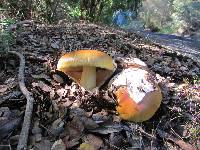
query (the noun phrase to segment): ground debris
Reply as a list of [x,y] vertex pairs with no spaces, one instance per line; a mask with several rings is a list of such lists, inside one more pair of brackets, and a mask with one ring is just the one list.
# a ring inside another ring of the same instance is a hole
[[[60,147],[64,149],[117,149],[165,149],[169,148],[175,150],[180,148],[185,149],[191,147],[195,149],[198,144],[200,118],[199,117],[200,104],[199,102],[200,64],[196,61],[186,56],[178,55],[174,51],[170,52],[165,49],[151,43],[134,33],[129,33],[125,31],[98,25],[83,22],[79,23],[68,23],[64,25],[55,26],[32,23],[27,27],[22,25],[17,26],[15,32],[17,32],[16,43],[10,47],[14,50],[18,49],[26,57],[25,78],[25,83],[27,87],[33,94],[34,100],[34,106],[33,118],[30,126],[31,130],[28,148],[46,150],[55,147]],[[126,59],[130,59],[137,57],[146,63],[152,72],[156,73],[156,79],[162,89],[163,99],[161,106],[156,114],[149,120],[142,123],[129,123],[119,119],[115,109],[115,97],[109,93],[106,88],[106,84],[96,93],[91,93],[83,89],[69,78],[62,74],[55,75],[57,62],[64,53],[79,49],[96,49],[104,51],[115,59],[119,69],[124,65],[119,60]],[[0,109],[7,107],[9,111],[16,110],[21,113],[25,106],[24,98],[17,84],[16,78],[18,63],[17,58],[12,57],[12,61],[3,61],[10,58],[6,58],[0,59],[3,64],[2,71],[0,73]],[[14,137],[19,135],[20,128],[18,126],[19,122],[12,127],[12,131],[6,133],[6,139],[8,143],[14,141],[9,146],[16,148],[16,141]],[[0,132],[4,130],[1,125]],[[0,118],[6,114],[2,115],[0,112]],[[17,94],[13,93],[20,92]]]
[[56,141],[55,141],[51,148],[51,150],[66,150],[66,148],[64,143],[61,139]]
[[13,131],[19,127],[22,122],[23,119],[23,115],[20,115],[18,110],[9,110],[9,108],[7,107],[1,107],[0,110],[0,140],[2,140],[6,138],[8,138],[8,137]]

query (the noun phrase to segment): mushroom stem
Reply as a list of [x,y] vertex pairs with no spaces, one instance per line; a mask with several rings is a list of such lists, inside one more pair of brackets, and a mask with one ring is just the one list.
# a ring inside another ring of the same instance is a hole
[[96,87],[96,67],[87,66],[83,66],[83,72],[82,72],[80,84],[87,90],[90,90]]

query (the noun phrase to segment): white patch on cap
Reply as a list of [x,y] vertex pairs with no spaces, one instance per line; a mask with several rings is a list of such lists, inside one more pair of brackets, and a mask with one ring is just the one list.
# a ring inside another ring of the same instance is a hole
[[146,94],[147,93],[155,90],[153,83],[149,83],[151,82],[147,81],[146,76],[148,72],[145,70],[140,69],[136,68],[129,68],[122,71],[122,72],[117,75],[111,84],[111,88],[113,86],[115,87],[126,86],[128,90],[130,97],[135,100],[136,104],[137,103],[141,102],[144,97]]

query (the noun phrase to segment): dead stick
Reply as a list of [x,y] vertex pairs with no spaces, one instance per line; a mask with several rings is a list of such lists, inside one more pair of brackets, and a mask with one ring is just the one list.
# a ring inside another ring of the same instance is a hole
[[20,63],[18,76],[18,80],[20,89],[26,98],[27,100],[26,108],[25,113],[24,119],[21,132],[19,137],[19,141],[17,146],[17,150],[22,150],[27,149],[27,143],[28,139],[29,131],[31,120],[33,108],[33,105],[34,99],[31,92],[28,91],[25,85],[24,68],[25,70],[25,60],[24,56],[20,53],[15,51],[9,51],[9,53],[17,55],[20,59]]

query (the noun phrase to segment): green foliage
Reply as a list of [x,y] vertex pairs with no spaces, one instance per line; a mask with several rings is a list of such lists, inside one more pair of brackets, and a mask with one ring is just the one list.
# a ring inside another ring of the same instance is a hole
[[[8,50],[9,45],[13,43],[12,42],[14,41],[14,34],[10,32],[7,30],[6,29],[8,26],[15,23],[15,20],[9,17],[7,18],[3,15],[1,16],[0,25],[0,53],[4,52],[7,48]],[[3,12],[5,11],[5,9],[1,9],[1,12]],[[3,14],[5,13],[1,13]]]
[[188,30],[192,28],[194,29],[199,26],[200,26],[200,1],[187,0],[183,1],[179,0],[174,0],[173,3],[173,12],[171,16],[172,20],[172,26],[173,28],[178,30],[180,28],[184,28],[182,29]]
[[13,34],[10,32],[6,30],[1,29],[0,32],[0,53],[1,53],[7,50],[10,44],[11,45],[14,41],[14,34]]
[[161,29],[160,27],[160,32],[163,33],[170,33],[168,34],[174,33],[177,29],[173,27],[172,29],[172,24],[170,21],[167,25],[166,23],[165,26],[164,25]]
[[145,25],[147,28],[151,28],[152,30],[156,28],[160,30],[160,29],[164,28],[169,25],[171,12],[170,7],[171,9],[171,4],[169,0],[147,0],[143,2],[143,6],[140,8],[140,12],[139,15],[141,19],[142,19],[145,24]]
[[137,10],[142,0],[125,0],[127,1],[121,0],[29,0],[25,1],[7,0],[3,0],[3,3],[0,4],[0,7],[6,10],[7,14],[7,17],[14,18],[15,20],[19,20],[32,19],[39,20],[45,22],[52,23],[56,23],[60,20],[65,19],[69,20],[70,19],[83,19],[88,20],[94,22],[102,22],[110,24],[112,20],[112,16],[115,11],[119,9],[125,10],[129,9],[133,10]]
[[[17,20],[33,19],[49,23],[57,23],[58,21],[63,19],[68,20],[75,20],[79,19],[88,20],[92,22],[102,22],[108,24],[112,24],[112,17],[114,12],[119,9],[126,10],[131,10],[136,12],[136,17],[139,11],[139,16],[142,21],[145,25],[145,27],[165,33],[172,33],[177,32],[178,29],[183,28],[191,28],[199,26],[200,22],[200,0],[142,0],[102,0],[28,0],[24,1],[10,0],[2,0],[2,3],[0,3],[1,20],[0,25],[8,25],[13,23]],[[133,27],[134,20],[130,27]]]
[[183,14],[184,16],[184,7],[188,5],[188,4],[192,2],[192,0],[183,0],[185,1],[179,0],[174,0],[172,4],[173,8],[173,12],[171,16],[173,24],[173,28],[177,29],[184,26],[187,26],[187,22],[185,22],[184,18]]
[[112,15],[114,11],[113,6],[114,8],[114,4],[113,2],[115,1],[111,0],[104,0],[104,4],[100,4],[102,5],[102,7],[100,6],[99,10],[100,8],[99,15],[97,17],[97,21],[103,22],[103,23],[107,24],[111,24],[112,20]]
[[[71,15],[69,16],[75,19],[79,18],[81,15],[81,11],[79,6],[77,6],[74,8],[69,7],[69,13],[67,14]],[[84,15],[85,15],[85,14],[84,13]]]
[[186,30],[200,25],[200,2],[199,0],[195,1],[191,0],[147,0],[143,2],[143,5],[140,11],[139,15],[145,24],[145,26],[151,29],[157,28],[160,32],[167,33],[174,33],[178,31],[181,28]]
[[186,22],[192,26],[196,26],[200,25],[200,1],[196,2],[198,1],[193,1],[189,3],[187,4],[189,5],[185,5],[183,8],[184,12],[183,10],[183,16],[184,16],[183,18]]
[[7,26],[15,23],[16,21],[14,19],[10,18],[7,18],[0,20],[0,26]]
[[102,13],[98,13],[101,15],[98,15],[98,21],[108,24],[111,24],[112,22],[112,17],[114,12],[120,9],[124,10],[124,11],[129,9],[130,10],[135,11],[137,13],[142,1],[143,0],[125,0],[127,1],[119,0],[107,0],[107,1],[105,0],[104,2],[104,6],[101,12]]

